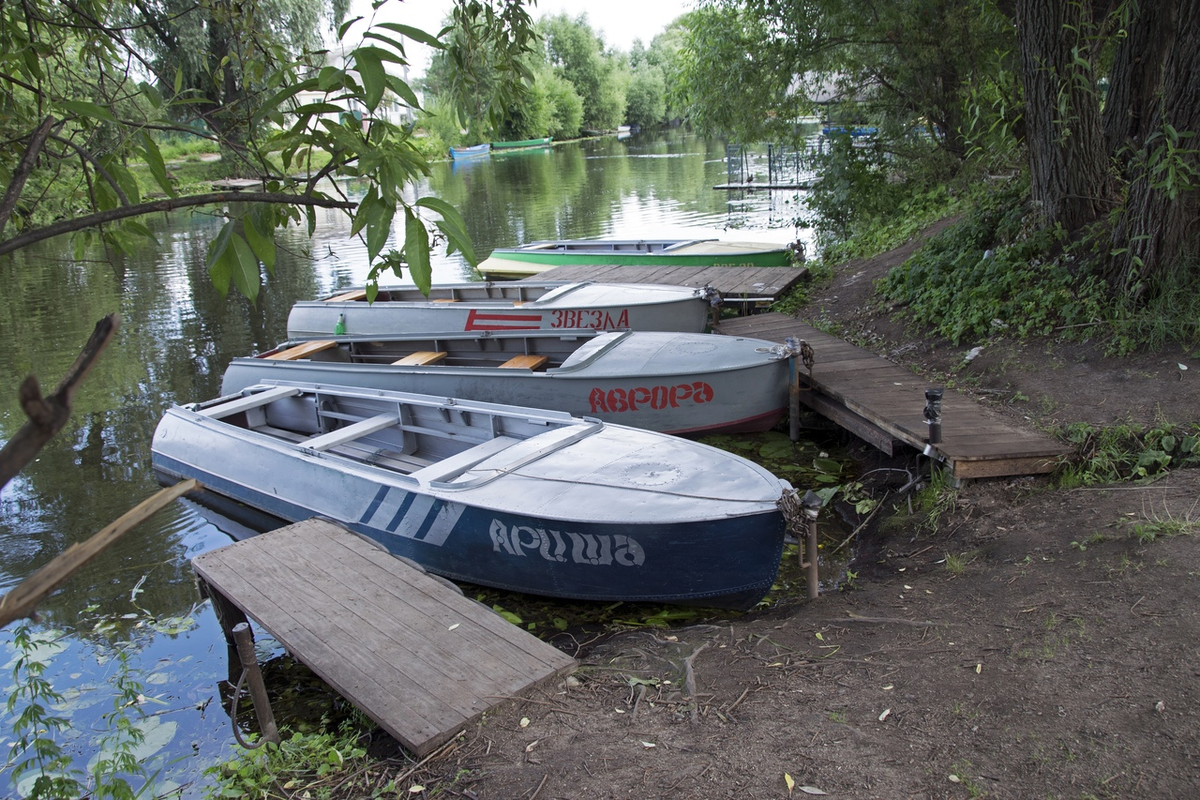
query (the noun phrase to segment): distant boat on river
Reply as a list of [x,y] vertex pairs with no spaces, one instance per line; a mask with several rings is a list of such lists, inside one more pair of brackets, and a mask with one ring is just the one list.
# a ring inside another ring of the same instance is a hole
[[715,294],[711,289],[663,285],[547,281],[539,282],[480,282],[434,285],[427,296],[414,286],[381,287],[373,302],[368,302],[365,288],[348,289],[321,300],[295,302],[288,316],[287,334],[288,338],[324,338],[339,331],[347,335],[383,335],[407,333],[464,331],[469,332],[591,329],[702,332],[706,326]]
[[497,248],[477,268],[487,279],[524,278],[564,265],[706,266],[773,267],[790,265],[793,260],[791,247],[770,243],[724,241],[716,239],[581,239],[538,241],[511,248]]
[[161,417],[152,442],[152,465],[164,484],[195,477],[210,491],[289,522],[324,516],[376,541],[393,554],[413,560],[430,571],[455,580],[524,593],[586,601],[678,603],[744,609],[753,607],[771,587],[781,560],[786,524],[779,502],[792,487],[762,467],[736,455],[683,438],[539,409],[373,390],[282,382],[259,385],[202,404],[172,407]]
[[547,146],[553,141],[550,137],[539,138],[515,141],[495,142],[490,143],[492,150],[511,150]]
[[471,146],[456,146],[449,149],[450,158],[457,160],[487,156],[490,152],[491,146],[488,142]]
[[400,391],[552,409],[641,428],[679,434],[754,432],[770,430],[784,418],[787,409],[789,361],[782,348],[768,341],[717,334],[579,330],[575,331],[493,332],[333,338],[290,342],[258,356],[234,358],[223,375],[222,394],[232,394],[254,384],[275,380]]

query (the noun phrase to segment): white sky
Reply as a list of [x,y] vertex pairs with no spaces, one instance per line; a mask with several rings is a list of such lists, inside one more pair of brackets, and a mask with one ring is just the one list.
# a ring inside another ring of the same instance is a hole
[[[526,8],[535,21],[545,16],[564,13],[573,18],[585,13],[590,27],[601,35],[607,47],[629,52],[635,39],[640,39],[645,46],[679,16],[694,9],[695,0],[537,0],[536,4],[527,1]],[[400,22],[434,33],[439,29],[452,4],[452,0],[391,0],[379,10],[378,20]],[[428,61],[428,52],[409,52],[414,74],[423,73]],[[371,13],[369,0],[353,0],[351,14],[370,18]]]

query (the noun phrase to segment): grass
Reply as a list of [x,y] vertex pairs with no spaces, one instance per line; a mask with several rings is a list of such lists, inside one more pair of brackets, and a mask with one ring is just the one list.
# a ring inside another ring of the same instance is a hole
[[1133,533],[1142,544],[1150,544],[1158,539],[1193,534],[1200,530],[1200,518],[1197,514],[1197,507],[1200,503],[1198,498],[1183,516],[1177,516],[1164,504],[1162,511],[1156,510],[1153,505],[1142,510],[1143,519],[1133,525]]

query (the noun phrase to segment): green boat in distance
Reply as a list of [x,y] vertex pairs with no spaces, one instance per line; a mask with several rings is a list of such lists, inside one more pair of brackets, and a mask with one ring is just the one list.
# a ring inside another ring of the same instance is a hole
[[549,145],[553,140],[549,137],[540,138],[516,141],[498,142],[492,142],[490,147],[494,150],[508,150],[525,148],[538,147]]
[[575,240],[537,241],[513,248],[499,248],[477,266],[479,271],[486,279],[525,278],[563,265],[696,266],[778,267],[792,265],[792,249],[788,246],[771,243],[725,241],[716,239],[695,239],[691,240]]

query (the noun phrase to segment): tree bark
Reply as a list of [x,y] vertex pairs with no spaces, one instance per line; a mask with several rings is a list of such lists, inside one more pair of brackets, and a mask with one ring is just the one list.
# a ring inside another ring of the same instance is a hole
[[[1132,173],[1125,211],[1114,233],[1114,243],[1121,255],[1115,258],[1111,278],[1120,286],[1134,288],[1144,280],[1156,285],[1173,276],[1174,271],[1200,253],[1200,191],[1195,182],[1200,170],[1199,143],[1200,131],[1200,0],[1180,0],[1174,27],[1176,34],[1162,67],[1162,85],[1150,119],[1142,120],[1144,145],[1137,160],[1130,163]],[[1167,126],[1180,133],[1192,133],[1191,138],[1179,138],[1177,148],[1168,148],[1171,138]]]
[[1093,21],[1091,8],[1082,4],[1036,0],[1016,0],[1016,14],[1026,106],[1027,137],[1031,175],[1031,196],[1049,225],[1061,225],[1071,233],[1098,219],[1107,201],[1106,157],[1100,120],[1098,95],[1089,69],[1083,65],[1089,60],[1088,43]]
[[1174,45],[1178,12],[1178,0],[1158,0],[1152,3],[1143,2],[1115,53],[1106,100],[1103,120],[1107,152],[1123,161],[1129,156],[1122,156],[1122,149],[1128,146],[1136,151],[1141,148],[1149,131],[1158,126],[1155,119],[1162,86],[1164,61]]

